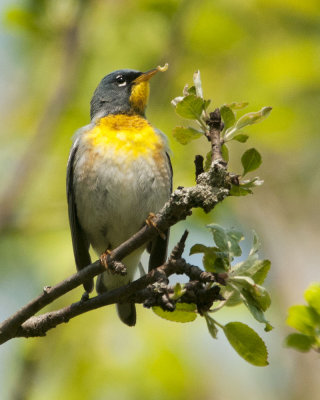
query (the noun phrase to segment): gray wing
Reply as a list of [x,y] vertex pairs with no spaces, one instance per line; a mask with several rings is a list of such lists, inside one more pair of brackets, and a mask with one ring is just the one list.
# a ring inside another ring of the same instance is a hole
[[[166,261],[168,244],[169,236],[169,229],[163,233],[165,234],[165,240],[158,236],[150,243],[149,249],[150,253],[149,264],[149,271],[161,265]],[[172,191],[172,184],[173,172],[170,157],[168,153],[166,153],[168,165],[170,173],[170,194]]]
[[[68,162],[67,171],[67,178],[66,182],[67,190],[68,212],[69,216],[69,221],[71,232],[73,248],[76,266],[78,271],[82,269],[91,263],[91,259],[89,253],[89,246],[90,244],[85,234],[80,225],[77,215],[73,183],[74,175],[74,161],[78,146],[76,141],[73,146],[71,150]],[[83,283],[84,288],[87,292],[91,292],[93,289],[93,280],[91,279]]]

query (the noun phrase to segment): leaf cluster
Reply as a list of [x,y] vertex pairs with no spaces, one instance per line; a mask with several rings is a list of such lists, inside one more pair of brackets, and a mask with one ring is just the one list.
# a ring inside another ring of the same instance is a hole
[[[154,307],[153,311],[160,317],[177,322],[190,322],[195,320],[199,314],[204,317],[211,336],[216,340],[219,329],[223,331],[231,346],[247,361],[256,366],[264,366],[268,364],[268,355],[266,347],[260,336],[246,324],[239,322],[229,322],[224,326],[211,315],[226,306],[245,305],[255,320],[265,325],[265,331],[270,331],[272,327],[265,317],[265,311],[269,308],[271,301],[269,293],[262,285],[270,268],[270,261],[259,259],[258,252],[261,243],[254,232],[252,248],[247,258],[239,263],[235,263],[235,258],[243,255],[240,243],[245,237],[240,231],[233,229],[226,229],[214,223],[206,226],[211,231],[213,244],[209,246],[199,243],[193,245],[190,251],[190,255],[198,253],[203,254],[202,263],[205,271],[213,274],[217,278],[215,283],[209,282],[207,286],[219,285],[223,300],[214,303],[210,309],[204,312],[198,310],[196,305],[179,303],[174,311],[165,311],[159,307]],[[212,141],[211,122],[210,118],[214,115],[221,115],[220,133],[219,142],[221,154],[227,164],[229,158],[229,150],[226,144],[232,141],[246,143],[249,137],[242,129],[265,119],[271,113],[271,107],[264,107],[260,111],[247,113],[238,118],[236,114],[238,110],[244,109],[249,103],[236,103],[224,104],[213,113],[208,111],[211,101],[204,99],[199,70],[193,76],[193,86],[186,85],[183,90],[183,94],[172,101],[177,114],[193,124],[186,127],[178,126],[173,131],[173,135],[180,144],[185,145],[203,136]],[[262,164],[262,157],[256,149],[250,148],[243,153],[241,160],[243,171],[236,178],[242,178],[250,172],[255,170]],[[258,177],[251,179],[237,179],[231,188],[230,195],[237,196],[243,196],[252,193],[252,188],[263,183]],[[173,295],[177,301],[185,292],[184,285],[177,283]],[[211,169],[212,162],[212,149],[206,156],[204,167],[205,172]]]
[[[210,310],[202,315],[205,319],[209,332],[213,338],[217,338],[219,328],[223,331],[232,347],[247,361],[257,366],[267,365],[267,351],[264,342],[254,330],[245,324],[238,322],[233,322],[223,325],[210,315],[227,306],[232,306],[244,304],[257,321],[265,324],[265,330],[270,331],[272,327],[265,317],[264,313],[269,307],[271,303],[270,295],[262,285],[270,268],[270,262],[266,260],[259,260],[258,253],[260,242],[256,234],[254,234],[252,247],[246,260],[233,265],[234,259],[242,255],[240,243],[245,237],[242,233],[234,229],[225,229],[215,223],[207,226],[211,232],[213,241],[213,246],[206,246],[200,243],[193,245],[190,251],[190,255],[198,253],[203,254],[202,262],[205,271],[213,273],[223,277],[223,283],[220,283],[220,292],[224,299]],[[177,309],[172,312],[165,311],[158,307],[154,307],[153,311],[160,317],[177,322],[190,322],[195,320],[199,314],[196,305],[184,304],[177,303]],[[179,299],[184,293],[183,284],[176,284],[175,296]]]
[[[193,77],[194,85],[190,87],[186,85],[183,90],[183,95],[175,98],[172,102],[178,115],[183,118],[194,122],[195,127],[190,125],[186,127],[180,126],[174,128],[173,133],[174,138],[181,144],[185,145],[204,136],[208,136],[208,110],[211,100],[204,99],[200,76],[200,72],[196,71]],[[225,104],[219,107],[221,116],[224,126],[221,135],[221,150],[223,158],[227,163],[229,160],[229,150],[227,143],[234,141],[242,143],[246,143],[250,136],[242,131],[249,126],[260,122],[267,118],[273,108],[264,106],[260,111],[246,113],[237,119],[237,112],[248,106],[248,102],[234,102],[229,104]],[[241,162],[243,169],[239,176],[242,178],[249,173],[259,168],[262,162],[261,154],[254,148],[250,148],[244,152],[241,158]],[[237,185],[233,185],[230,192],[231,196],[244,196],[252,193],[252,189],[256,186],[259,186],[264,182],[257,177],[250,179],[241,179]],[[205,170],[208,170],[211,164],[212,152],[210,151],[206,156]]]
[[307,352],[312,349],[320,353],[320,282],[314,282],[316,283],[311,283],[304,293],[305,300],[307,301],[308,305],[294,305],[289,308],[288,313],[287,324],[298,331],[300,333],[292,333],[287,336],[286,341],[286,345],[301,352]]

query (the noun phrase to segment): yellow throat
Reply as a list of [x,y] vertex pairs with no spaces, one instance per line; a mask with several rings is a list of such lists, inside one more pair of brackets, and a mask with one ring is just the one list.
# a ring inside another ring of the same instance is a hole
[[159,157],[164,147],[164,144],[159,134],[158,135],[144,117],[137,115],[131,115],[119,114],[117,115],[109,115],[100,119],[93,129],[87,133],[86,137],[93,148],[98,147],[102,147],[106,150],[113,150],[116,156],[124,156],[126,160],[135,159],[143,155],[155,158]]

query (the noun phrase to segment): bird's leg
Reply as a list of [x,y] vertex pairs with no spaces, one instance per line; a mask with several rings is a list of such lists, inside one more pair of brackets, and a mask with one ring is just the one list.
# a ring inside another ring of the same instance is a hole
[[154,213],[150,212],[146,220],[146,224],[150,227],[152,227],[156,229],[160,237],[164,240],[166,239],[166,235],[159,229],[155,221],[156,215]]
[[87,301],[89,298],[89,292],[85,291],[82,296],[80,301],[83,302]]
[[108,249],[105,252],[100,255],[100,262],[105,268],[105,269],[109,271],[113,274],[126,275],[127,271],[126,267],[122,262],[118,261],[110,261],[109,259],[112,252]]

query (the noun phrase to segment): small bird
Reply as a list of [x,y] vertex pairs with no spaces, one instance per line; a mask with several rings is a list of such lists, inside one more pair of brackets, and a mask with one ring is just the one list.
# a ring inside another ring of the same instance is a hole
[[[141,228],[150,214],[158,212],[169,198],[172,190],[172,169],[169,154],[169,149],[166,136],[159,130],[151,125],[144,115],[149,95],[149,81],[156,73],[167,69],[167,63],[165,67],[160,67],[144,72],[128,69],[114,71],[103,78],[93,94],[90,111],[91,123],[76,132],[70,153],[67,170],[67,195],[70,226],[76,267],[78,271],[91,263],[89,251],[90,244],[98,256],[115,248],[130,237]],[[166,259],[168,236],[169,232],[164,232],[146,246],[141,247],[122,260],[128,272],[125,276],[111,273],[108,269],[98,277],[96,287],[98,294],[123,286],[131,281],[139,264],[141,256],[146,247],[150,253],[149,270],[161,265]],[[136,309],[133,303],[117,304],[118,315],[125,324],[132,326],[136,324]],[[93,279],[83,283],[87,294],[93,290]]]

